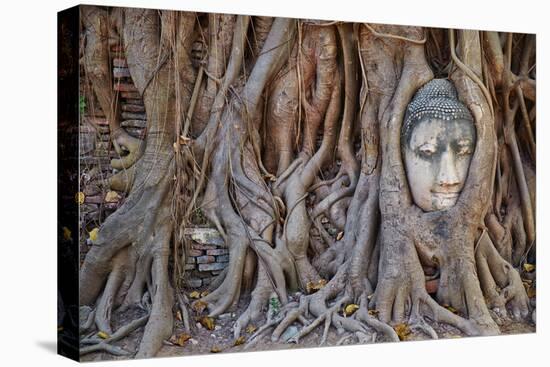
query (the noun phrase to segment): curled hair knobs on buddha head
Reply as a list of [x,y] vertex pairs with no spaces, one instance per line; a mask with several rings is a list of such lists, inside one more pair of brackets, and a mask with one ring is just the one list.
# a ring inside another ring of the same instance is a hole
[[446,79],[433,79],[418,90],[407,107],[401,130],[401,145],[404,146],[408,141],[412,131],[416,123],[427,118],[434,118],[449,121],[460,119],[474,122],[473,118],[467,107],[458,99],[456,90],[452,82]]

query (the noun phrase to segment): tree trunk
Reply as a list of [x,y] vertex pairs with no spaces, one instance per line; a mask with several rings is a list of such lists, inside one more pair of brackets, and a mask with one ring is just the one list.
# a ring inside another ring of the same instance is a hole
[[[213,290],[191,306],[196,313],[204,306],[211,318],[219,315],[246,299],[248,303],[233,327],[236,338],[249,323],[265,323],[247,342],[251,344],[267,333],[276,341],[295,320],[305,325],[292,340],[296,341],[324,323],[323,344],[331,326],[364,342],[376,332],[378,340],[400,340],[392,326],[403,323],[437,338],[433,323],[451,324],[469,335],[499,334],[495,316],[525,318],[530,310],[520,273],[525,262],[534,262],[535,226],[534,214],[535,117],[527,111],[534,108],[534,36],[488,32],[377,25],[135,9],[114,9],[87,6],[83,8],[84,69],[108,121],[114,148],[121,157],[111,163],[119,171],[107,182],[112,189],[129,191],[123,205],[103,223],[80,272],[80,305],[93,307],[96,330],[112,335],[111,314],[116,309],[125,310],[138,305],[146,311],[145,331],[136,357],[153,357],[172,332],[175,300],[188,318],[187,302],[182,290],[183,266],[188,248],[183,233],[199,207],[223,238],[229,253],[229,266],[212,285]],[[411,194],[401,152],[401,130],[406,109],[417,90],[435,77],[450,79],[473,117],[477,136],[467,178],[456,204],[449,209],[427,212],[416,205]],[[143,141],[132,137],[120,125],[120,108],[111,77],[109,43],[123,46],[131,77],[144,102],[147,118],[147,135]],[[358,304],[358,310],[346,318],[340,311],[349,304]],[[265,318],[265,306],[279,304],[280,308]],[[202,57],[195,61],[191,51],[199,43]],[[299,290],[300,298],[288,295]]]

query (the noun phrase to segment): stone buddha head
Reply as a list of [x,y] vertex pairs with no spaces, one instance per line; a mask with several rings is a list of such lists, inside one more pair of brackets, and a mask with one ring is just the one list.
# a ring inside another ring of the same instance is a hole
[[467,107],[458,100],[456,91],[452,83],[445,79],[434,79],[418,90],[407,108],[401,131],[401,148],[404,165],[412,197],[416,205],[426,212],[444,210],[455,205],[465,183],[476,142],[476,132],[472,116]]

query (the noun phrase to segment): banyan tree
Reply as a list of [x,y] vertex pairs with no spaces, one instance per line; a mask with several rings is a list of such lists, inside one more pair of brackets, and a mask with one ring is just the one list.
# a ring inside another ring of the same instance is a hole
[[[230,310],[240,310],[232,331],[238,339],[250,323],[259,326],[254,334],[245,336],[248,344],[265,337],[277,341],[290,325],[299,325],[294,342],[319,327],[322,332],[321,344],[332,329],[357,340],[397,341],[400,337],[393,326],[400,324],[437,339],[436,324],[450,325],[466,335],[498,335],[500,319],[529,319],[533,310],[524,285],[525,264],[535,264],[535,156],[536,100],[535,35],[253,16],[82,6],[81,11],[81,62],[96,99],[107,120],[117,158],[112,160],[113,175],[95,184],[126,194],[121,206],[103,222],[80,270],[80,305],[93,309],[84,328],[122,338],[137,328],[144,327],[136,357],[154,356],[173,332],[176,311],[182,316],[186,330],[193,332],[192,316],[198,314],[214,318]],[[220,233],[229,252],[229,263],[199,300],[190,300],[185,293],[186,281],[184,266],[190,243],[184,234],[199,213]],[[110,63],[111,45],[117,45],[127,61],[130,76],[144,104],[147,118],[146,136],[140,140],[121,127],[121,112]],[[110,317],[139,306],[146,314],[114,331]],[[85,346],[117,353],[122,351],[107,341]]]

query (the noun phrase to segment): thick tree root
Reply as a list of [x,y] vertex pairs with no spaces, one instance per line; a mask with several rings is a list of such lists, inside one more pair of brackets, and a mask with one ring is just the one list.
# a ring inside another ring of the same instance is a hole
[[504,318],[508,317],[507,307],[509,308],[513,317],[517,320],[525,319],[528,315],[529,311],[529,301],[526,292],[519,274],[510,264],[503,259],[497,251],[486,232],[483,232],[478,242],[476,250],[476,261],[481,287],[486,298],[488,306],[500,316]]
[[145,316],[137,319],[118,329],[116,332],[105,339],[95,338],[90,338],[81,340],[81,344],[89,346],[80,348],[80,356],[94,352],[103,351],[119,356],[124,355],[122,356],[130,355],[131,353],[122,349],[122,348],[114,346],[110,344],[122,339],[140,327],[146,324],[149,318],[149,314]]

